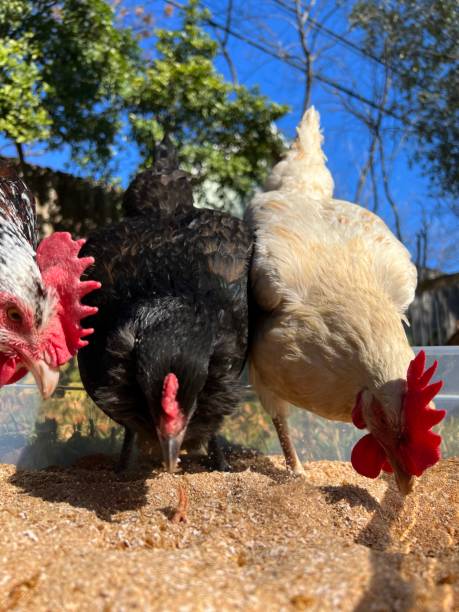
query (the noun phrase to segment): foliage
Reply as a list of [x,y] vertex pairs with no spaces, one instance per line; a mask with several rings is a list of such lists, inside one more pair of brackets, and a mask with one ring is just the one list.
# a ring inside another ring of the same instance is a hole
[[0,0],[0,84],[2,91],[0,102],[0,128],[6,136],[16,142],[25,143],[46,140],[49,148],[56,148],[66,144],[71,146],[73,156],[82,164],[90,162],[106,163],[111,153],[110,148],[120,127],[120,113],[130,85],[131,74],[135,73],[139,56],[138,46],[130,31],[115,27],[113,11],[105,0]]
[[[200,25],[205,14],[199,10],[197,0],[193,0],[183,11],[183,27],[175,31],[157,30],[152,48],[141,49],[132,28],[121,27],[108,0],[0,0],[0,131],[16,143],[45,142],[48,149],[69,145],[75,162],[108,172],[113,144],[120,135],[128,142],[138,143],[144,167],[151,163],[154,144],[167,130],[175,139],[182,162],[202,180],[210,179],[222,190],[229,187],[239,198],[248,196],[255,185],[263,181],[268,168],[278,159],[283,147],[281,138],[272,127],[272,122],[285,113],[285,107],[271,103],[257,91],[229,84],[214,66],[218,46]],[[129,114],[129,129],[125,122],[127,110]]]
[[459,139],[459,84],[457,66],[459,31],[457,0],[358,0],[353,10],[351,18],[353,24],[364,29],[366,34],[365,46],[368,52],[381,58],[393,68],[392,77],[401,95],[395,107],[413,126],[419,146],[413,150],[412,159],[421,162],[432,181],[445,195],[459,196],[459,152],[457,146]]
[[43,140],[49,136],[49,126],[51,121],[46,109],[41,105],[40,98],[47,92],[47,87],[41,78],[39,68],[36,62],[37,52],[30,40],[30,35],[26,35],[17,40],[0,39],[0,132],[7,134],[15,143],[21,143],[33,140]]
[[166,131],[174,137],[183,166],[198,173],[200,178],[215,181],[221,189],[228,188],[241,197],[248,196],[256,184],[260,184],[264,179],[268,169],[279,157],[283,148],[282,140],[271,124],[286,112],[286,107],[270,102],[255,89],[249,90],[242,86],[229,84],[215,68],[214,61],[217,54],[217,45],[201,26],[206,13],[199,10],[197,1],[192,0],[183,12],[183,23],[178,30],[157,30],[156,57],[137,81],[130,103],[131,111],[130,116],[134,137],[139,145],[145,165],[151,164],[153,146]]
[[276,445],[275,433],[268,416],[253,396],[250,400],[241,405],[235,415],[225,420],[221,434],[228,440],[242,447],[256,449],[265,452],[271,452]]

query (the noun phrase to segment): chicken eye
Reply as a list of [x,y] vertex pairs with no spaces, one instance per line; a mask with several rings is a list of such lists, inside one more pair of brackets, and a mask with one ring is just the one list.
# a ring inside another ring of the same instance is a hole
[[22,315],[20,311],[16,308],[14,307],[10,307],[12,308],[8,308],[7,313],[8,318],[13,322],[16,323],[21,323],[22,321]]

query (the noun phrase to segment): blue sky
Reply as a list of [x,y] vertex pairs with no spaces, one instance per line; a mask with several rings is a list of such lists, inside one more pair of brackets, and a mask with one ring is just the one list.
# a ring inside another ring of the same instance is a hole
[[[437,214],[441,203],[430,195],[429,183],[418,164],[410,164],[409,155],[416,143],[404,139],[399,131],[402,124],[388,116],[384,121],[386,132],[387,156],[393,148],[397,153],[388,165],[392,195],[399,208],[405,241],[410,250],[415,251],[416,234],[424,218],[429,225],[431,246],[429,264],[447,270],[456,270],[459,266],[459,254],[453,239],[449,239],[444,227],[457,226],[457,220],[447,213]],[[335,196],[354,201],[359,173],[368,152],[369,134],[360,121],[344,110],[337,93],[316,80],[312,92],[312,102],[320,112],[325,140],[324,147],[335,182]],[[292,111],[278,123],[288,137],[292,137],[302,113],[304,82],[303,74],[282,62],[268,56],[230,37],[229,48],[238,70],[240,81],[246,85],[258,85],[265,94],[276,101],[288,104]],[[290,22],[292,18],[270,1],[260,2],[253,0],[233,0],[237,8],[232,26],[234,30],[263,39],[267,46],[280,40],[284,49],[295,55],[300,53],[296,31]],[[370,99],[375,80],[383,79],[382,68],[373,61],[337,42],[316,61],[317,72]],[[342,10],[338,10],[325,24],[327,28],[362,47],[362,33],[349,31],[348,13],[353,3],[344,1]],[[226,15],[226,0],[205,0],[209,6],[213,6],[216,20],[223,23]],[[393,215],[383,195],[378,213],[394,229]],[[260,20],[269,25],[259,28],[257,37],[257,25],[253,17],[260,6],[264,6],[264,15]],[[333,3],[323,0],[323,9],[313,15],[320,23]],[[371,189],[368,183],[362,202],[372,206]],[[318,47],[331,44],[330,37],[318,35]],[[228,74],[225,62],[220,60],[220,69]],[[378,191],[382,195],[383,186],[378,180]],[[366,110],[365,106],[353,101],[358,108]]]
[[[446,213],[438,215],[439,203],[430,195],[428,182],[418,165],[409,165],[409,152],[416,143],[402,138],[399,123],[388,116],[385,121],[387,156],[393,148],[398,152],[389,162],[390,189],[400,211],[403,233],[407,246],[414,252],[417,232],[423,219],[428,223],[430,234],[429,264],[447,271],[459,270],[459,252],[449,232],[444,232],[444,227],[457,227],[457,219]],[[365,161],[368,148],[369,135],[361,122],[344,110],[341,97],[329,87],[315,80],[312,92],[312,102],[320,112],[325,139],[325,150],[335,182],[335,196],[353,201],[360,169]],[[230,36],[228,48],[236,68],[239,82],[249,87],[256,86],[272,100],[289,105],[290,111],[277,125],[291,139],[302,113],[304,82],[303,74],[291,67]],[[236,31],[253,39],[260,40],[266,46],[281,44],[292,56],[299,53],[298,35],[291,23],[291,16],[270,0],[234,0],[235,11],[231,27]],[[317,72],[369,98],[375,81],[382,78],[381,67],[371,60],[339,43],[331,45],[331,37],[320,33],[317,38],[318,47],[328,47],[315,63]],[[136,168],[138,157],[135,147],[120,141],[115,159],[122,184],[126,185]],[[25,149],[30,162],[79,173],[78,169],[69,163],[69,151],[41,153]],[[353,3],[346,2],[326,23],[327,28],[361,46],[361,35],[357,32],[348,32],[347,13]],[[177,12],[171,17],[164,17],[164,1],[142,2],[129,0],[126,4],[143,5],[154,14],[157,26],[175,27],[177,23]],[[212,10],[215,20],[221,23],[225,21],[227,0],[203,0]],[[392,211],[383,195],[383,187],[380,179],[378,185],[381,203],[378,212],[392,229],[394,225]],[[332,3],[324,1],[313,16],[322,22]],[[216,66],[229,78],[228,65],[220,56]],[[361,202],[372,206],[372,192],[368,185]],[[14,154],[14,150],[0,141],[0,151],[4,154]],[[358,108],[366,110],[360,103],[353,101]]]

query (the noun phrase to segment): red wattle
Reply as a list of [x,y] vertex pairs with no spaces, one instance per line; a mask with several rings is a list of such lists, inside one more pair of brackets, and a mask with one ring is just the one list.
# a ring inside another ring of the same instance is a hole
[[372,434],[368,434],[357,442],[352,451],[351,458],[352,465],[357,472],[362,475],[374,479],[379,475],[387,459],[384,451]]
[[8,384],[12,384],[18,381],[22,378],[27,374],[27,368],[21,368],[17,369],[17,365],[20,360],[16,357],[11,356],[9,357],[0,354],[0,387]]
[[356,403],[353,409],[352,414],[352,421],[355,426],[359,429],[365,429],[366,427],[365,420],[364,422],[362,411],[362,391],[357,396]]
[[387,458],[386,458],[382,466],[382,470],[387,473],[393,473],[394,470],[393,469],[390,463]]

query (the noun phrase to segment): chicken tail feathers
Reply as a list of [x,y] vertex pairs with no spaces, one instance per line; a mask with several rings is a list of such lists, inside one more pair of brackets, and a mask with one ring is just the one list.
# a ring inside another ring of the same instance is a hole
[[326,166],[326,157],[322,149],[323,137],[320,128],[320,116],[312,105],[305,113],[297,130],[297,138],[283,160],[274,167],[266,185],[267,190],[273,190],[288,191],[300,189],[306,194],[311,197],[328,199],[332,198],[334,185],[332,177]]
[[153,166],[137,175],[130,184],[123,197],[123,209],[125,216],[136,216],[144,214],[152,215],[162,219],[187,212],[193,208],[193,197],[191,177],[187,172],[179,169],[177,151],[167,133],[162,141],[155,146],[153,157]]
[[292,147],[295,157],[303,160],[305,164],[312,165],[325,165],[326,158],[322,150],[323,138],[320,128],[320,115],[312,105],[305,113],[297,129],[297,139]]

